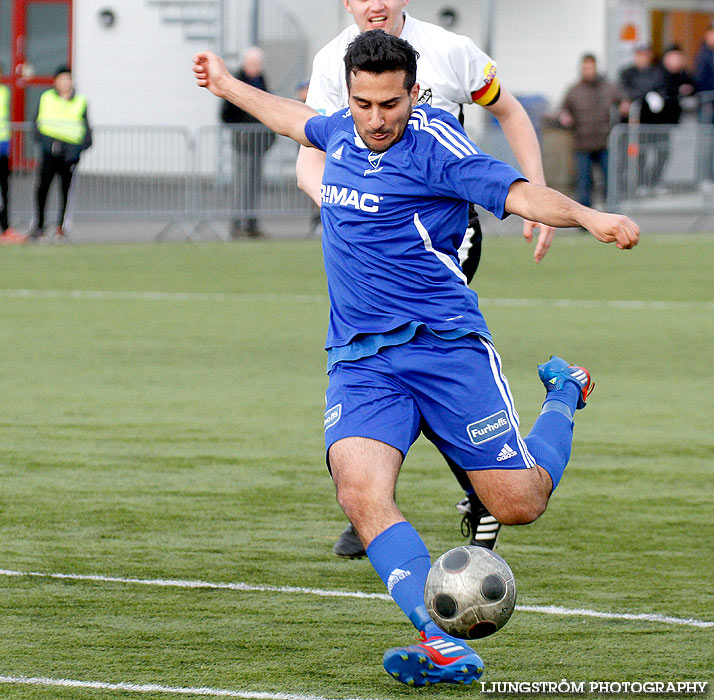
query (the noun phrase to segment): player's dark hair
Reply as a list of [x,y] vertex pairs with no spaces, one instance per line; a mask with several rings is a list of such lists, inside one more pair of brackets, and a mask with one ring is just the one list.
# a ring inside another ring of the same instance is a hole
[[594,54],[590,53],[585,53],[587,54],[583,54],[581,58],[581,62],[590,61],[597,62],[597,60]]
[[416,83],[416,76],[418,52],[406,41],[395,36],[386,33],[380,29],[374,29],[358,35],[349,45],[344,58],[346,79],[348,90],[351,85],[351,77],[359,71],[378,73],[403,70],[405,74],[404,86],[408,93]]

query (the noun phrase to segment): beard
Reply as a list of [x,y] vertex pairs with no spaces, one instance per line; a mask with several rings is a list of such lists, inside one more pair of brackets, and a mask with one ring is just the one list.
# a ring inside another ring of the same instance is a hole
[[387,150],[400,141],[404,133],[408,119],[392,128],[374,132],[360,129],[355,123],[358,134],[367,147],[373,152],[380,153]]

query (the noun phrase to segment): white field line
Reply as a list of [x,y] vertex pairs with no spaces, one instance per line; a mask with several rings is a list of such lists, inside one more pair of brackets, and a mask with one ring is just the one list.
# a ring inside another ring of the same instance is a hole
[[512,307],[547,307],[585,309],[601,309],[635,311],[640,310],[663,311],[698,310],[704,311],[709,310],[714,311],[714,301],[668,301],[646,300],[608,300],[586,299],[555,299],[533,298],[487,298],[479,297],[479,302],[485,305]]
[[675,625],[682,625],[701,628],[714,628],[714,621],[706,621],[690,618],[681,618],[659,614],[643,613],[619,613],[603,612],[586,609],[572,609],[559,606],[543,606],[517,605],[515,609],[525,612],[535,612],[547,614],[570,616],[578,616],[611,619],[654,622]]
[[[0,569],[0,576],[17,577],[34,577],[52,579],[140,585],[163,587],[173,587],[191,589],[223,589],[248,592],[270,592],[290,594],[302,594],[326,597],[335,597],[384,600],[391,601],[392,597],[386,594],[352,591],[341,591],[302,587],[253,585],[244,583],[218,583],[195,580],[146,579],[115,577],[96,575],[32,572]],[[641,621],[674,625],[680,625],[698,628],[714,628],[714,622],[690,618],[683,618],[651,613],[619,613],[605,612],[587,609],[572,609],[559,606],[517,605],[515,610],[553,615],[590,617],[619,620]]]
[[220,583],[197,580],[149,579],[126,578],[97,575],[88,575],[57,573],[28,572],[0,569],[0,576],[19,577],[33,577],[108,583],[130,584],[163,587],[172,587],[190,589],[219,589],[249,592],[271,592],[293,594],[305,594],[326,597],[337,597],[371,599],[392,600],[388,594],[328,590],[300,587],[279,587],[260,585],[253,585],[242,583]]
[[[99,300],[192,302],[244,302],[251,301],[260,302],[327,303],[327,296],[319,294],[239,293],[120,291],[96,290],[66,290],[0,289],[0,298]],[[486,306],[521,307],[546,307],[588,309],[672,311],[689,310],[714,311],[714,301],[682,301],[626,300],[567,299],[521,298],[495,298],[481,297],[480,302]]]
[[[37,686],[123,691],[142,693],[162,693],[178,695],[190,695],[197,696],[239,698],[247,700],[331,700],[325,697],[309,695],[282,693],[253,692],[218,689],[207,687],[175,687],[156,684],[136,684],[124,682],[114,683],[50,678],[0,675],[0,684],[30,685]],[[363,700],[359,698],[346,698],[345,700]]]
[[129,291],[87,290],[56,290],[48,289],[44,290],[24,289],[0,289],[0,298],[52,299],[69,300],[147,301],[194,302],[223,302],[232,301],[239,302],[254,301],[283,302],[288,301],[309,303],[320,302],[327,302],[327,295],[316,294],[233,293],[171,292]]

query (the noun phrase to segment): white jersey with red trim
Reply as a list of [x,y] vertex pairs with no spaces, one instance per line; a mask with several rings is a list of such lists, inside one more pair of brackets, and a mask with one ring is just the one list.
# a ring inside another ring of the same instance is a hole
[[[499,84],[496,74],[496,63],[473,43],[468,37],[450,32],[436,25],[415,19],[405,12],[405,21],[400,37],[410,43],[419,53],[417,68],[417,81],[420,87],[419,103],[444,109],[458,117],[461,105],[475,103],[482,105],[490,104],[499,93]],[[321,114],[328,115],[349,105],[345,78],[344,57],[347,47],[360,31],[356,24],[352,24],[321,49],[315,56],[306,103]]]

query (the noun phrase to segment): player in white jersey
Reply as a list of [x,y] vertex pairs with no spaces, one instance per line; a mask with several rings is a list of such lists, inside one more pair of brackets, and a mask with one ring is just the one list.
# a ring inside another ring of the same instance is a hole
[[[355,22],[319,51],[315,56],[306,103],[321,114],[330,114],[347,106],[347,91],[341,63],[347,46],[358,33],[373,29],[380,29],[408,41],[421,54],[418,62],[419,102],[447,110],[459,118],[464,105],[475,103],[485,108],[498,119],[522,171],[534,184],[545,184],[539,144],[532,124],[523,107],[500,82],[496,74],[496,64],[467,37],[455,34],[435,25],[415,19],[403,11],[409,0],[343,0],[346,9],[353,15]],[[312,149],[301,148],[296,168],[299,186],[319,205],[324,155]],[[554,231],[553,227],[543,226],[533,255],[538,263],[550,247]],[[524,222],[524,237],[532,241],[534,222]]]
[[[348,95],[343,66],[346,48],[359,33],[373,29],[380,29],[406,40],[418,51],[417,80],[420,87],[419,102],[449,111],[463,123],[463,106],[474,103],[484,107],[498,119],[523,173],[535,184],[545,184],[539,145],[534,129],[524,108],[500,83],[494,61],[476,46],[470,38],[450,32],[439,26],[413,18],[404,11],[409,0],[343,0],[346,9],[356,20],[315,55],[306,103],[322,115],[329,115],[348,105]],[[471,538],[471,543],[494,548],[500,525],[483,507],[458,468],[446,457],[453,473],[464,489],[467,496],[456,505],[463,516],[461,533]],[[320,188],[326,157],[321,151],[301,147],[296,168],[299,186],[320,206]],[[469,225],[459,251],[463,271],[469,283],[478,268],[481,251],[481,230],[477,212],[471,207]],[[339,556],[355,559],[366,555],[351,523],[340,535],[332,551]],[[537,263],[547,253],[555,229],[541,225],[539,238],[533,255]],[[535,223],[525,221],[524,236],[530,242]]]
[[[419,103],[428,102],[432,106],[444,109],[459,118],[463,105],[475,102],[482,105],[489,105],[498,92],[495,63],[467,37],[452,33],[436,25],[417,20],[404,12],[400,36],[414,46],[419,45],[418,78],[420,89]],[[361,31],[357,24],[351,24],[317,53],[313,61],[313,69],[306,102],[318,111],[330,114],[347,104],[347,90],[340,58],[349,44]]]

